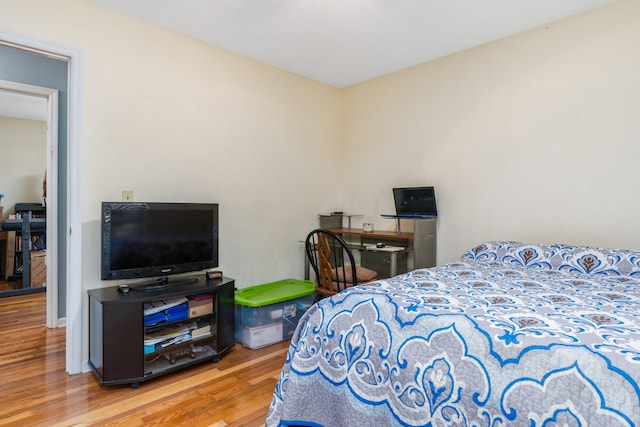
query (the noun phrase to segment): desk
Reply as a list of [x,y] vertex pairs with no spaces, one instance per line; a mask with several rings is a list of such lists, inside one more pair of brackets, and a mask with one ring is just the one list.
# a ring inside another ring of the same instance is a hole
[[[359,263],[364,267],[375,270],[378,274],[378,278],[392,277],[398,274],[407,272],[409,268],[409,256],[413,255],[414,241],[414,233],[375,230],[371,232],[366,232],[361,229],[351,228],[331,228],[330,230],[342,236],[352,249],[360,251],[361,258]],[[382,242],[386,247],[379,248],[375,245]]]
[[363,246],[365,251],[370,251],[374,252],[387,253],[390,255],[389,272],[389,277],[397,276],[398,272],[398,255],[407,251],[406,247],[392,246],[386,246],[382,248],[379,248],[375,245],[368,244]]
[[[361,253],[361,265],[374,270],[378,271],[378,278],[392,277],[398,274],[399,270],[398,268],[399,255],[406,254],[410,251],[407,248],[398,246],[386,246],[383,248],[379,248],[374,244],[367,244],[363,245],[359,243],[351,243],[347,242],[352,251],[358,251]],[[380,261],[376,265],[375,261],[368,263],[368,257],[362,253],[364,252],[381,254],[389,256],[388,262],[383,261],[382,264],[388,265],[388,272],[386,268],[380,268]],[[304,280],[310,280],[310,264],[305,255],[304,274]],[[406,265],[400,268],[401,272],[406,272]],[[406,256],[401,260],[406,262]]]
[[[333,227],[328,229],[341,235],[353,250],[359,251],[361,256],[361,265],[374,270],[378,273],[378,278],[392,277],[398,274],[405,273],[410,269],[429,268],[436,265],[436,218],[431,218],[422,219],[402,220],[406,221],[413,221],[414,233],[406,232],[375,230],[371,232],[366,232],[358,228]],[[309,264],[305,258],[305,279],[309,279]],[[375,246],[377,242],[385,243],[385,248],[379,248]],[[413,261],[410,266],[409,257]]]
[[[382,231],[365,232],[361,229],[351,228],[332,228],[331,230],[342,235],[351,245],[360,246],[382,242],[389,246],[405,247],[406,251],[396,253],[397,259],[397,274],[406,272],[409,268],[413,269],[434,267],[436,263],[436,218],[421,218],[419,219],[408,219],[400,221],[412,221],[414,232]],[[379,277],[392,276],[391,270],[393,266],[391,253],[387,254],[371,251],[363,251],[364,259],[361,265],[379,271]],[[408,265],[408,255],[412,258],[413,264]],[[388,260],[384,255],[390,255]]]
[[345,236],[350,237],[365,238],[368,240],[372,239],[378,241],[388,239],[398,239],[406,241],[409,246],[413,246],[412,242],[414,239],[414,233],[389,231],[383,231],[375,230],[371,232],[366,232],[361,229],[355,228],[348,228],[343,227],[339,228],[330,228],[330,230],[345,237]]

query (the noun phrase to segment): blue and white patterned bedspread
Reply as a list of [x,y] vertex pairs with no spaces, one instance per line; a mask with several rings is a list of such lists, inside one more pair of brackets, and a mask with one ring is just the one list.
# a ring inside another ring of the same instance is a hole
[[511,242],[489,242],[469,250],[459,261],[430,269],[424,269],[350,289],[311,307],[299,322],[273,397],[266,425],[382,426],[389,425],[461,426],[640,426],[640,252],[559,245],[533,245]]

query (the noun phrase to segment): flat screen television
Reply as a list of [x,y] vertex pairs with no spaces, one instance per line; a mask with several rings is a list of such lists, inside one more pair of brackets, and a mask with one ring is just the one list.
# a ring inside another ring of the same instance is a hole
[[167,283],[169,275],[198,271],[218,267],[218,204],[208,203],[115,202],[103,202],[101,212],[101,280],[113,280],[158,277],[157,283]]

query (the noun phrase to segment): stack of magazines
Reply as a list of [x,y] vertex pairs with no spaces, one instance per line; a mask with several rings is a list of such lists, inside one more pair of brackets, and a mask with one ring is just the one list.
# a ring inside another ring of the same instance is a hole
[[167,347],[171,345],[191,340],[191,330],[197,327],[195,321],[191,324],[187,323],[178,323],[167,326],[155,332],[150,332],[145,334],[144,344],[145,348],[145,353],[147,353],[147,349],[153,351]]

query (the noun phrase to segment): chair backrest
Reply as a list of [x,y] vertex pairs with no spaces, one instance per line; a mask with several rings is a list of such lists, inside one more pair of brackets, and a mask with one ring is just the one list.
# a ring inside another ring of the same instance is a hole
[[357,281],[356,266],[353,254],[348,245],[341,236],[329,230],[323,229],[315,229],[308,234],[305,243],[305,248],[307,257],[316,275],[316,289],[319,294],[326,296],[334,295],[350,286],[357,285]]

